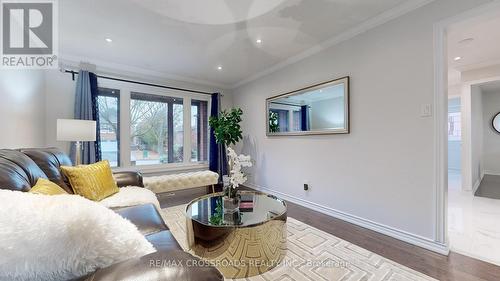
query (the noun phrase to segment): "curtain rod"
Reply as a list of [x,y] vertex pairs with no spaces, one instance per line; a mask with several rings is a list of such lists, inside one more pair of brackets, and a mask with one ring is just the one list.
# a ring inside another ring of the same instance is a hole
[[[168,89],[188,92],[200,94],[211,95],[214,93],[212,93],[200,91],[181,88],[162,85],[144,82],[131,80],[116,78],[107,76],[97,75],[95,75],[99,78],[117,81],[136,84],[156,87]],[[64,70],[65,73],[69,73],[72,74],[72,79],[75,80],[75,75],[78,75],[78,72],[71,70]]]

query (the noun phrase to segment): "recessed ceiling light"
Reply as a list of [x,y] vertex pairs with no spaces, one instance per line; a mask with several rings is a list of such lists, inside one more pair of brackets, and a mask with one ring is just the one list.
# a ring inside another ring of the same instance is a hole
[[454,58],[454,61],[459,61],[463,58],[459,56],[458,56]]
[[261,39],[257,39],[256,42],[257,44],[261,44],[262,42],[262,40]]
[[221,71],[219,70],[222,70],[222,66],[218,66],[217,69],[217,70]]
[[113,40],[109,38],[106,38],[105,40],[106,42],[111,43]]

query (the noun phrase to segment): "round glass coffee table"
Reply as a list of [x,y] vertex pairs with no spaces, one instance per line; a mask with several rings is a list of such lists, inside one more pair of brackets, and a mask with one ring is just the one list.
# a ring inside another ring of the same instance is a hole
[[225,278],[243,278],[261,274],[273,268],[281,262],[286,253],[287,230],[286,232],[287,207],[284,201],[274,196],[259,192],[239,191],[241,199],[238,212],[224,212],[223,193],[216,193],[200,197],[189,203],[186,208],[187,226],[187,238],[190,249],[194,254],[202,258],[219,269]]

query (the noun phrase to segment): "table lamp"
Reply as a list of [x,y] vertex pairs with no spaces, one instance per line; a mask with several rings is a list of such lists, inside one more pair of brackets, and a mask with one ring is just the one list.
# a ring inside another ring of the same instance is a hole
[[69,119],[57,119],[57,141],[74,141],[76,147],[75,164],[77,165],[81,164],[81,142],[86,141],[96,141],[96,121],[85,120]]

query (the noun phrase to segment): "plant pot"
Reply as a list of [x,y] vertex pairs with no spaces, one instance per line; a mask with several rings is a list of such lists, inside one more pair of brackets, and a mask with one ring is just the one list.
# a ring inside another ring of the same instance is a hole
[[237,197],[237,189],[235,188],[231,185],[229,176],[225,175],[223,177],[223,189],[224,197],[234,198]]

